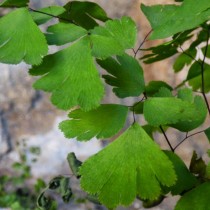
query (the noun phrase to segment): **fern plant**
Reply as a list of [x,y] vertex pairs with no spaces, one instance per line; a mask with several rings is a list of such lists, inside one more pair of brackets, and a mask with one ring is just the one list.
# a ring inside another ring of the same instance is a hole
[[[196,132],[192,130],[200,127],[210,115],[210,109],[206,94],[210,91],[210,66],[206,59],[210,57],[208,42],[210,35],[210,0],[204,0],[198,4],[196,0],[177,0],[177,4],[147,6],[142,4],[141,9],[149,21],[152,28],[140,45],[136,47],[137,37],[137,27],[134,21],[129,17],[114,19],[109,18],[104,10],[96,3],[85,1],[71,1],[63,6],[53,6],[37,9],[31,8],[28,0],[4,0],[0,6],[13,9],[7,14],[0,18],[0,62],[10,64],[17,64],[23,61],[32,66],[28,74],[39,77],[32,87],[51,93],[51,101],[59,109],[69,111],[69,119],[61,122],[59,127],[67,138],[75,138],[79,141],[88,141],[95,137],[99,139],[110,138],[117,135],[124,128],[129,112],[133,113],[133,121],[129,127],[105,148],[82,163],[71,153],[67,158],[74,174],[80,179],[81,188],[97,201],[110,209],[114,209],[120,205],[129,206],[137,197],[143,201],[145,207],[150,207],[160,203],[168,193],[181,196],[174,210],[210,210],[208,198],[210,193],[210,163],[205,163],[194,152],[189,170],[180,156],[176,155],[176,150],[186,140],[199,133],[206,133],[206,139],[210,141],[210,127]],[[176,73],[188,68],[187,76],[178,87],[172,87],[164,81],[150,81],[147,85],[144,80],[144,71],[141,66],[142,62],[148,64],[166,59],[174,55],[178,55],[172,67]],[[132,105],[122,104],[100,104],[106,92],[106,85],[112,86],[113,93],[119,98],[134,97],[139,99]],[[68,202],[72,194],[69,188],[69,180],[64,177],[58,177],[49,183],[49,189],[56,190],[60,193],[64,201]],[[186,133],[186,137],[173,147],[166,130],[171,127]],[[155,131],[162,132],[170,150],[162,150],[152,137]],[[147,39],[151,40],[169,38],[166,43],[146,49],[142,48]],[[44,209],[50,209],[51,200],[43,192],[38,199],[39,206]],[[39,26],[54,18],[58,22],[51,25],[43,32]],[[48,54],[49,45],[63,46],[52,54]],[[134,119],[136,115],[144,117],[147,123],[142,125]],[[148,53],[139,59],[139,51],[145,51]],[[198,52],[202,52],[203,56],[198,58]]]

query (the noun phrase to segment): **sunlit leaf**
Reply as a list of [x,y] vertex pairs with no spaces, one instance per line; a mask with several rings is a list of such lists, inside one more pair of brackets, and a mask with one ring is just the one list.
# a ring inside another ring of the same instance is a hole
[[104,149],[84,162],[80,170],[81,176],[81,187],[89,193],[98,195],[99,201],[103,204],[110,208],[113,208],[119,205],[129,205],[135,198],[137,194],[143,199],[156,199],[161,193],[161,185],[168,186],[175,184],[176,176],[172,165],[167,156],[163,153],[159,147],[146,133],[139,125],[135,123],[116,140],[109,145]]
[[208,20],[209,20],[210,12],[209,7],[210,9],[210,1],[208,0],[203,0],[201,3],[197,4],[197,2],[193,0],[186,0],[180,5],[162,5],[146,6],[142,4],[141,8],[144,13],[148,19],[153,29],[153,32],[150,38],[153,39],[160,39],[168,37],[173,35],[179,32],[195,28],[204,22]]
[[90,37],[92,45],[92,53],[95,57],[104,59],[110,56],[115,55],[122,55],[124,51],[124,50],[133,48],[135,44],[137,36],[137,29],[136,25],[132,19],[128,17],[122,17],[121,19],[117,20],[110,20],[106,22],[104,27],[102,26],[95,27],[94,29],[89,32],[91,33]]
[[153,98],[149,99],[144,102],[144,114],[145,118],[148,122],[150,124],[154,126],[166,125],[170,125],[172,127],[176,128],[181,131],[189,131],[194,129],[201,125],[205,120],[207,113],[206,105],[204,101],[201,96],[196,96],[192,100],[192,92],[189,88],[189,90],[180,90],[178,93],[178,98],[174,98],[170,97],[166,98]]
[[53,104],[62,109],[67,110],[75,106],[80,105],[83,110],[89,110],[95,108],[99,105],[104,92],[102,83],[98,73],[93,59],[91,55],[90,43],[87,37],[86,37],[71,45],[71,46],[56,53],[45,57],[42,64],[39,66],[35,66],[29,71],[33,75],[43,75],[43,77],[36,81],[34,85],[35,89],[41,89],[47,91],[52,92],[52,96],[51,99]]
[[117,60],[111,57],[105,60],[97,60],[98,64],[103,68],[109,73],[112,75],[103,75],[104,80],[105,79],[106,83],[112,86],[114,86],[113,91],[118,97],[123,98],[131,96],[139,96],[144,90],[145,85],[144,82],[143,72],[142,68],[136,59],[126,54],[122,56],[117,56]]
[[205,210],[209,209],[209,196],[208,196],[210,193],[210,182],[206,182],[198,186],[192,190],[184,194],[181,198],[177,203],[175,210]]
[[62,121],[64,122],[60,123],[60,128],[64,133],[67,138],[72,138],[77,137],[78,140],[89,140],[94,137],[99,138],[97,139],[103,138],[107,138],[111,137],[117,133],[118,133],[120,129],[124,126],[128,111],[128,108],[124,106],[115,104],[109,104],[105,105],[102,105],[96,109],[92,110],[88,112],[85,112],[79,109],[70,112],[69,116],[70,120]]
[[38,64],[42,62],[42,57],[46,55],[48,51],[47,43],[44,36],[40,30],[34,22],[27,8],[21,8],[13,11],[8,14],[0,19],[0,62],[12,64],[17,64],[23,61],[29,64]]

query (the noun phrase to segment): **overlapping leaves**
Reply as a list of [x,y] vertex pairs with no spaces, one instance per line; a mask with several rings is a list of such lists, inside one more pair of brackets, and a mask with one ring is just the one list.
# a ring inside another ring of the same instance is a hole
[[117,56],[117,60],[111,57],[107,59],[103,60],[97,60],[98,64],[103,68],[109,73],[112,75],[103,75],[104,80],[105,79],[106,83],[112,86],[114,86],[113,91],[118,97],[122,98],[132,96],[139,96],[144,90],[145,85],[144,82],[143,71],[137,60],[130,56],[126,54],[122,56]]
[[102,97],[104,92],[102,83],[100,79],[93,59],[91,55],[90,43],[87,36],[69,47],[54,54],[46,56],[40,66],[36,66],[31,69],[30,73],[34,75],[43,75],[43,77],[36,81],[34,85],[35,88],[40,89],[47,91],[52,92],[52,103],[58,107],[66,110],[78,105],[80,105],[83,110],[89,110],[98,106]]
[[104,22],[108,20],[109,20],[105,11],[97,4],[93,2],[83,1],[69,1],[64,7],[66,10],[66,12],[59,16],[62,18],[69,20],[68,22],[71,22],[88,30],[93,28],[98,25],[98,20]]
[[100,202],[108,207],[113,208],[119,205],[129,205],[135,198],[137,194],[142,198],[151,200],[157,198],[161,192],[161,185],[166,186],[171,186],[175,184],[176,178],[172,163],[171,163],[166,155],[162,152],[158,146],[146,133],[139,125],[135,123],[123,134],[116,140],[101,151],[84,162],[80,170],[81,178],[81,185],[83,189],[89,193],[97,195]]
[[55,16],[57,16],[65,12],[65,9],[63,7],[59,6],[52,6],[48,7],[45,7],[40,9],[36,11],[31,11],[31,15],[34,21],[39,25],[43,24],[50,20]]
[[204,0],[198,4],[197,3],[196,1],[192,0],[186,0],[180,5],[160,5],[148,6],[142,5],[141,8],[144,13],[148,19],[153,29],[153,32],[150,38],[153,39],[159,39],[168,37],[173,35],[179,32],[187,30],[192,29],[198,26],[209,19],[210,13],[210,1],[208,0]]
[[182,131],[189,131],[197,127],[202,124],[205,120],[207,112],[206,106],[204,100],[199,96],[195,96],[193,100],[192,91],[188,89],[184,89],[179,91],[178,98],[172,97],[163,97],[151,98],[144,102],[144,115],[149,124],[156,126],[165,125],[169,125]]
[[128,110],[128,108],[124,106],[120,105],[112,104],[108,104],[106,105],[102,105],[96,109],[88,112],[85,112],[79,109],[70,112],[69,116],[70,120],[62,121],[64,122],[60,123],[60,128],[64,133],[67,138],[72,138],[77,137],[77,140],[89,140],[94,137],[99,138],[97,139],[103,138],[107,138],[111,137],[117,133],[124,125],[127,116]]
[[[84,29],[78,26],[72,24],[60,23],[49,27],[46,36],[49,44],[63,45],[70,42],[75,41],[72,45],[54,54],[46,56],[40,66],[34,66],[30,72],[33,75],[43,75],[43,77],[37,81],[34,85],[35,88],[47,91],[52,92],[52,102],[58,107],[66,110],[78,105],[85,111],[98,107],[103,94],[103,87],[96,68],[93,56],[98,57],[111,56],[119,54],[123,54],[126,49],[130,48],[134,45],[136,36],[136,27],[133,21],[129,18],[125,17],[120,20],[107,21],[104,27],[101,26],[94,29],[89,33]],[[138,79],[140,79],[142,83],[139,89],[142,91],[143,81],[142,71],[138,65],[139,74]],[[127,59],[127,65],[134,63],[135,67],[138,64],[133,62],[135,61]],[[101,41],[100,37],[106,41],[106,42]],[[126,42],[126,38],[130,37]],[[125,35],[120,34],[124,32]],[[115,48],[116,45],[120,47]],[[98,49],[102,49],[99,52]]]
[[40,30],[34,22],[30,14],[26,8],[20,8],[8,14],[0,19],[0,62],[12,64],[17,64],[23,61],[29,64],[38,64],[42,62],[42,57],[46,55],[48,50],[47,44],[44,36]]

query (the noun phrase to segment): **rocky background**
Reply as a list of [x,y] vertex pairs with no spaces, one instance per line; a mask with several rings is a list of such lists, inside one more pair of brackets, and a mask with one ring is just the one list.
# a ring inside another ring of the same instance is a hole
[[[24,64],[16,65],[8,65],[0,64],[0,69],[1,73],[0,80],[0,175],[9,171],[11,164],[19,158],[16,144],[25,140],[28,146],[39,146],[41,149],[41,154],[36,163],[32,163],[32,171],[35,179],[39,177],[43,178],[47,181],[59,174],[70,174],[67,164],[66,157],[68,153],[74,151],[80,159],[84,159],[100,150],[103,146],[101,142],[95,140],[85,143],[80,143],[74,140],[68,140],[64,138],[62,133],[58,129],[58,123],[66,118],[67,113],[59,110],[52,106],[49,99],[49,95],[40,91],[35,91],[32,87],[33,81],[36,80],[28,75],[28,66]],[[139,44],[150,30],[148,22],[140,11],[140,3],[150,4],[165,3],[175,3],[171,0],[129,0],[99,0],[94,2],[98,2],[107,12],[110,17],[117,18],[126,15],[131,16],[137,23],[139,30]],[[159,62],[152,65],[144,66],[146,81],[153,80],[163,80],[174,86],[179,83],[180,78],[184,77],[184,72],[175,76],[171,66],[173,59],[168,59],[167,61]],[[208,144],[201,134],[184,143],[185,149],[178,149],[177,152],[185,158],[188,164],[194,148],[201,155],[203,150]],[[83,204],[77,204],[72,202],[69,206],[61,206],[59,210],[70,209],[78,210],[99,209],[106,209],[89,203]],[[38,8],[42,6],[48,6],[53,3],[62,5],[68,2],[63,0],[51,0],[45,1],[31,0],[31,8]],[[165,199],[160,206],[152,208],[152,210],[172,210],[177,198]],[[172,130],[168,134],[173,141],[172,144],[175,145],[178,140],[183,138],[182,134],[177,133]],[[121,209],[139,210],[143,209],[140,201],[136,201],[130,208],[118,208]],[[156,134],[157,140],[164,148],[168,148],[162,135]],[[104,100],[108,102],[116,100],[116,97],[109,91]],[[148,47],[155,43],[146,42],[144,47]],[[199,137],[199,143],[195,142]],[[200,143],[200,138],[203,143]]]

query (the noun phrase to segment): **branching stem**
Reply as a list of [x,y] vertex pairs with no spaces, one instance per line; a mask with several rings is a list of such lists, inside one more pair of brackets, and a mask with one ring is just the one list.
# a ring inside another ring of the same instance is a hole
[[203,131],[199,131],[190,135],[189,136],[187,132],[185,138],[182,139],[173,149],[174,151],[186,140],[191,137],[200,133],[202,133],[206,130],[201,130]]

